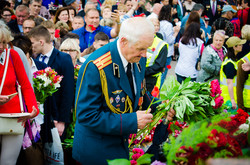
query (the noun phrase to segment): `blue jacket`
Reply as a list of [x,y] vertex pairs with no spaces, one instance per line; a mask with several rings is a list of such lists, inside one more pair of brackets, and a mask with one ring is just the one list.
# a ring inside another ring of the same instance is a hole
[[[138,108],[138,103],[142,93],[142,84],[144,77],[146,62],[146,58],[142,58],[138,64],[133,64],[137,92],[135,98],[132,98],[132,91],[117,49],[117,40],[106,45],[92,53],[82,66],[80,70],[76,88],[76,122],[73,149],[73,158],[82,164],[92,165],[107,164],[107,159],[111,160],[118,158],[129,158],[128,139],[129,134],[137,132],[137,116],[135,112]],[[119,107],[121,111],[124,111],[126,95],[128,95],[132,101],[133,105],[133,112],[121,114],[114,113],[109,109],[103,96],[99,70],[92,60],[95,60],[107,53],[110,51],[112,63],[103,68],[106,75],[109,98],[110,103],[117,108]],[[149,96],[145,94],[144,97],[144,103],[142,109],[145,109],[149,104],[151,100]],[[113,68],[118,66],[118,70]],[[87,62],[90,64],[86,66]],[[85,73],[83,78],[84,71]]]
[[81,53],[85,49],[89,47],[93,44],[95,35],[99,32],[103,32],[108,35],[110,39],[112,38],[110,33],[112,29],[113,28],[111,28],[107,26],[103,26],[99,25],[96,29],[95,31],[91,32],[86,31],[86,24],[84,27],[74,30],[71,32],[77,34],[79,37],[80,44],[79,44],[81,51]]

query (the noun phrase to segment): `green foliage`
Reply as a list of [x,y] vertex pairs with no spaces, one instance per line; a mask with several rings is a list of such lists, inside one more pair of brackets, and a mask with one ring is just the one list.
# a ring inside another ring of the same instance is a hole
[[[166,154],[167,160],[167,164],[169,165],[174,164],[173,160],[178,161],[182,160],[187,161],[187,159],[185,158],[181,158],[176,156],[176,153],[179,152],[180,147],[184,146],[193,148],[194,149],[196,148],[197,144],[204,142],[206,142],[207,138],[211,133],[212,130],[215,129],[219,132],[223,132],[227,133],[227,130],[215,124],[222,119],[227,121],[228,115],[217,115],[213,117],[211,118],[213,119],[206,119],[195,123],[191,123],[188,128],[184,128],[184,129],[180,135],[176,138],[172,136],[168,139],[170,139],[170,143],[165,143],[163,147],[164,151],[165,156]],[[217,156],[221,156],[228,155],[228,154],[229,153],[221,151],[223,152],[217,154]],[[213,147],[216,147],[216,143],[215,146]]]
[[130,161],[126,159],[115,159],[113,160],[107,160],[108,164],[109,165],[130,165]]
[[152,158],[153,154],[147,154],[147,153],[143,155],[137,159],[137,165],[150,165],[151,163],[151,156]]

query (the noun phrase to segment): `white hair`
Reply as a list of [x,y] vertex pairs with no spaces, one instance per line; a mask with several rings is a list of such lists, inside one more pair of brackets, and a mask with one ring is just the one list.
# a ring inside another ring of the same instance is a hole
[[216,30],[213,36],[218,35],[225,39],[226,38],[225,31],[223,30]]
[[119,38],[125,38],[129,41],[130,45],[135,43],[140,40],[141,37],[147,34],[154,34],[154,27],[153,23],[149,20],[145,18],[139,17],[134,17],[136,18],[131,18],[124,21],[121,26],[119,34]]

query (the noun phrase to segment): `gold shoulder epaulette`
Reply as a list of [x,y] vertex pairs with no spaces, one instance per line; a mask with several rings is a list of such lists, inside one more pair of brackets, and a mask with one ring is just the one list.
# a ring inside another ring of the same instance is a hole
[[97,67],[100,71],[101,70],[107,66],[112,63],[111,55],[110,51],[106,53],[100,57],[93,61],[93,62]]

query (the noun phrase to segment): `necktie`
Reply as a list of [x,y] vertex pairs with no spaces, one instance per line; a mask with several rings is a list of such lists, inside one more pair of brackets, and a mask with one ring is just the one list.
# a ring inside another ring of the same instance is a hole
[[42,57],[42,62],[45,63],[45,59],[48,57],[44,55]]
[[212,10],[212,14],[215,15],[215,1],[213,1]]
[[127,68],[127,72],[126,72],[129,82],[132,92],[133,97],[135,97],[134,87],[132,73],[131,67],[131,63],[128,63]]

